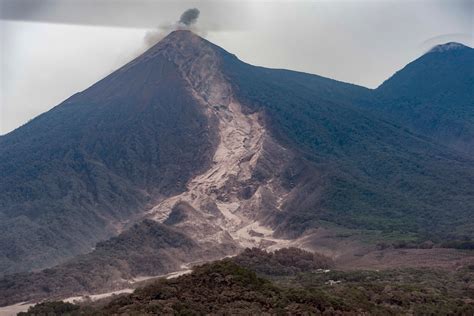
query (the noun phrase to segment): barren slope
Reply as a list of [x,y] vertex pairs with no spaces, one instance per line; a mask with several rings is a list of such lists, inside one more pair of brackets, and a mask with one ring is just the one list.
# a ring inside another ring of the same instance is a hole
[[[193,94],[206,109],[210,120],[217,121],[218,143],[210,168],[190,180],[187,185],[185,192],[162,200],[149,211],[149,216],[155,220],[173,225],[189,235],[205,248],[218,250],[223,255],[233,254],[242,247],[265,245],[269,246],[280,241],[272,237],[273,230],[264,224],[265,220],[272,212],[278,212],[282,200],[286,193],[278,178],[279,172],[291,158],[291,153],[276,143],[266,131],[258,112],[245,114],[243,107],[235,98],[231,86],[221,72],[221,58],[214,47],[191,33],[183,32],[171,35],[161,43],[156,53],[160,54],[162,49],[168,58],[178,65],[183,77],[188,82]],[[272,170],[266,174],[262,174],[265,170]]]

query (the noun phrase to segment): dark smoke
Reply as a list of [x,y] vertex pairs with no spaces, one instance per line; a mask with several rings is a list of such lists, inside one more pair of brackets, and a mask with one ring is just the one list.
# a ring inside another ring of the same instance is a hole
[[189,9],[184,12],[183,13],[180,18],[179,23],[186,26],[189,26],[195,23],[196,23],[197,20],[199,16],[200,12],[198,9],[194,8],[190,9]]
[[181,14],[179,21],[163,25],[152,31],[147,32],[144,39],[147,48],[152,46],[158,42],[166,36],[169,32],[176,30],[191,30],[197,33],[202,36],[204,36],[206,32],[204,30],[196,28],[194,25],[197,21],[201,12],[196,8],[188,9]]

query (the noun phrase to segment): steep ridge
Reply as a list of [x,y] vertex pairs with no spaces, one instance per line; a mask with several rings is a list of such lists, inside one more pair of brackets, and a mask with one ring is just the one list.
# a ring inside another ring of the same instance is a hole
[[98,243],[93,251],[87,254],[76,256],[71,260],[57,266],[37,272],[11,275],[6,276],[0,282],[0,306],[23,301],[37,301],[45,299],[61,298],[96,293],[101,293],[134,286],[136,275],[163,275],[178,270],[184,264],[192,260],[199,261],[206,255],[206,251],[202,249],[192,240],[177,230],[150,220],[146,220],[134,225],[119,235],[103,242]]

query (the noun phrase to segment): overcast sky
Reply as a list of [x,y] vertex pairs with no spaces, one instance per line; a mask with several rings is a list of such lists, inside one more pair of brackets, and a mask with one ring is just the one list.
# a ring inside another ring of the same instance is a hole
[[72,94],[84,89],[122,65],[146,49],[144,37],[152,29],[174,23],[185,9],[197,7],[201,14],[196,26],[207,39],[235,54],[241,59],[252,64],[303,71],[365,86],[375,88],[396,71],[437,44],[452,41],[462,42],[472,47],[474,43],[473,24],[474,0],[387,0],[267,1],[243,1],[219,0],[212,1],[114,0],[0,0],[0,134],[8,133],[37,115],[50,109]]

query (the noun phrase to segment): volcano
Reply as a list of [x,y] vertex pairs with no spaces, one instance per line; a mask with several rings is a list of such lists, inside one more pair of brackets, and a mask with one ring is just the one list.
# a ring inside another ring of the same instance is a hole
[[5,277],[0,284],[4,304],[35,298],[62,296],[121,286],[128,280],[186,269],[190,264],[235,255],[249,246],[272,250],[289,246],[322,251],[336,258],[345,258],[352,246],[351,239],[329,245],[320,240],[336,232],[371,232],[381,239],[408,236],[417,243],[457,242],[474,235],[472,208],[474,204],[474,159],[380,113],[381,91],[388,89],[390,81],[376,91],[310,74],[253,66],[189,31],[174,31],[145,53],[100,81],[14,131],[0,138],[0,246],[0,270]]
[[443,144],[456,150],[469,154],[474,153],[474,88],[474,49],[458,43],[451,43],[436,46],[428,52],[399,71],[376,89],[381,101],[378,108],[391,119],[409,127],[417,133],[430,137]]

